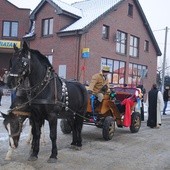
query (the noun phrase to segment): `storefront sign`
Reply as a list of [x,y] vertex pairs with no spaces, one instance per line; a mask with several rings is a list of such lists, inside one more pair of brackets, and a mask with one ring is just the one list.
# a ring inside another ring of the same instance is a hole
[[21,42],[19,41],[3,40],[0,40],[0,48],[13,48],[14,44],[19,48],[20,48]]

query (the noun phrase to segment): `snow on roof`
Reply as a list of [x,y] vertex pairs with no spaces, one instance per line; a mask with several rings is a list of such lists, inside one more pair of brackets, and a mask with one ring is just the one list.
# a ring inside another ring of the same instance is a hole
[[79,2],[78,2],[71,5],[82,10],[83,15],[80,19],[63,30],[61,32],[69,31],[80,30],[87,26],[88,25],[104,13],[114,6],[119,2],[122,0],[87,0]]
[[[69,26],[59,32],[64,32],[71,31],[80,30],[84,28],[94,21],[96,19],[107,11],[114,6],[119,2],[123,0],[86,0],[74,3],[71,5],[70,5],[59,0],[49,0],[52,2],[64,11],[65,11],[80,17],[78,20]],[[34,35],[34,33],[35,23],[33,23],[30,33],[27,34],[23,37],[30,37]]]
[[50,0],[53,2],[63,10],[78,16],[81,17],[82,17],[82,11],[80,9],[70,5],[71,4],[68,4],[59,0]]

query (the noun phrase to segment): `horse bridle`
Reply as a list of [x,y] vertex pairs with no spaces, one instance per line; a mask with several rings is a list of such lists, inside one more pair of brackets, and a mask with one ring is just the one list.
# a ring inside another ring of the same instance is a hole
[[20,136],[18,135],[22,132],[23,122],[22,117],[20,115],[18,119],[19,123],[19,128],[18,132],[17,132],[13,134],[9,135],[9,137],[13,137]]
[[[33,100],[44,90],[52,79],[54,79],[54,85],[56,82],[56,77],[54,76],[51,77],[53,71],[51,67],[47,67],[46,75],[45,76],[43,80],[37,84],[32,87],[25,89],[27,88],[20,88],[23,90],[30,92],[34,92],[38,91],[35,96],[30,99],[26,102],[21,105],[24,105],[29,103]],[[75,112],[71,110],[68,106],[69,105],[68,98],[68,93],[67,88],[65,83],[61,78],[62,88],[62,101],[57,100],[56,89],[56,84],[55,87],[55,97],[54,104],[59,103],[63,108],[64,106],[66,111],[70,110],[75,116]],[[28,56],[26,57],[22,57],[22,65],[23,71],[21,75],[11,74],[10,75],[10,76],[23,78],[27,72],[28,72],[29,75],[31,72],[30,63],[31,55],[29,50],[28,52]],[[23,106],[18,107],[18,105],[15,109],[14,107],[13,110],[17,109],[17,110],[23,107]],[[20,84],[18,81],[18,86],[19,88]],[[28,71],[27,70],[25,69],[28,69]],[[27,55],[26,53],[25,55]]]
[[26,91],[26,93],[32,94],[30,93],[35,93],[35,96],[34,96],[27,101],[28,102],[23,103],[20,107],[18,106],[12,109],[13,110],[17,109],[17,110],[24,107],[25,105],[29,103],[37,97],[45,88],[54,77],[51,77],[52,73],[52,69],[51,67],[47,67],[46,73],[45,76],[42,81],[41,81],[32,87],[24,88],[21,86],[21,80],[23,80],[23,83],[25,78],[24,77],[27,72],[28,76],[31,72],[30,63],[31,55],[29,50],[28,53],[29,54],[23,54],[26,56],[22,57],[21,56],[22,68],[22,73],[20,74],[14,74],[10,73],[9,75],[12,77],[18,77],[18,79],[17,83],[18,83],[16,87],[17,89]]

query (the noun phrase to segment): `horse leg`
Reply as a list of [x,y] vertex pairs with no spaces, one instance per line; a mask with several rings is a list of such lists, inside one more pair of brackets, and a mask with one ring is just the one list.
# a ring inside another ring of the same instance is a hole
[[50,163],[56,163],[57,161],[57,154],[58,154],[56,141],[57,139],[57,118],[55,113],[51,113],[51,114],[48,119],[49,123],[50,131],[50,138],[52,143],[52,147],[51,154],[47,162]]
[[79,150],[81,150],[82,144],[82,138],[81,134],[83,125],[83,118],[82,118],[78,116],[76,116],[74,121],[73,122],[73,131],[72,135],[73,133],[73,138],[72,138],[73,140],[71,144],[72,145],[74,149]]
[[29,127],[29,131],[28,136],[26,142],[28,144],[32,143],[32,137],[33,139],[32,130],[32,126],[30,125]]
[[45,134],[44,127],[45,121],[44,121],[42,126],[41,129],[41,136],[40,141],[41,139],[41,144],[44,145],[46,144],[45,138]]
[[76,118],[77,123],[76,121],[77,135],[77,145],[79,151],[79,147],[81,150],[82,144],[82,132],[83,122],[83,118],[79,117],[78,118],[77,120]]
[[32,137],[33,139],[32,130],[32,123],[30,119],[29,120],[29,131],[28,136],[26,142],[28,144],[32,143],[32,139],[33,141]]
[[8,151],[6,155],[5,160],[11,160],[12,158],[12,154],[13,150],[9,145]]
[[39,147],[40,142],[41,128],[41,124],[34,122],[33,121],[32,128],[32,133],[33,137],[32,144],[32,152],[29,158],[28,157],[28,161],[36,161],[38,159]]

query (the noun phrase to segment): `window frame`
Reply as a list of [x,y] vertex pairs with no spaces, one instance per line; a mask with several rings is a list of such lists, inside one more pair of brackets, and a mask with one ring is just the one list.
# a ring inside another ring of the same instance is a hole
[[102,28],[102,39],[108,40],[109,39],[109,35],[110,27],[107,25],[103,25]]
[[[110,71],[108,75],[109,81],[110,84],[114,84],[114,86],[118,85],[121,86],[121,85],[123,86],[125,82],[126,68],[126,62],[124,61],[112,59],[104,57],[102,57],[101,60],[101,69],[103,65],[108,65],[110,67]],[[120,81],[124,80],[123,81],[123,82]],[[121,69],[122,68],[124,69]]]
[[[53,34],[54,29],[53,31],[54,27],[53,29],[54,26],[54,19],[52,18],[44,18],[46,19],[42,19],[42,36],[45,37],[52,36]],[[52,24],[51,22],[52,20]]]
[[146,40],[144,42],[144,50],[145,52],[149,52],[149,42],[150,41]]
[[129,3],[128,6],[128,16],[133,17],[133,5]]
[[[18,21],[9,21],[5,20],[4,22],[3,20],[2,33],[2,37],[6,37],[6,38],[8,37],[11,38],[9,37],[16,38],[18,37],[19,23]],[[6,28],[5,25],[8,24],[8,25]]]
[[127,53],[127,33],[123,32],[124,31],[117,30],[116,35],[116,53],[123,54],[121,55],[126,55]]
[[[129,63],[129,67],[128,78],[128,85],[132,86],[130,87],[135,87],[140,84],[141,84],[142,80],[142,79],[147,77],[147,73],[148,67],[145,65],[138,64],[134,63]],[[141,75],[144,74],[144,70],[145,71],[145,75]]]
[[137,58],[139,57],[139,38],[133,35],[130,35],[130,39],[129,50],[129,56]]

